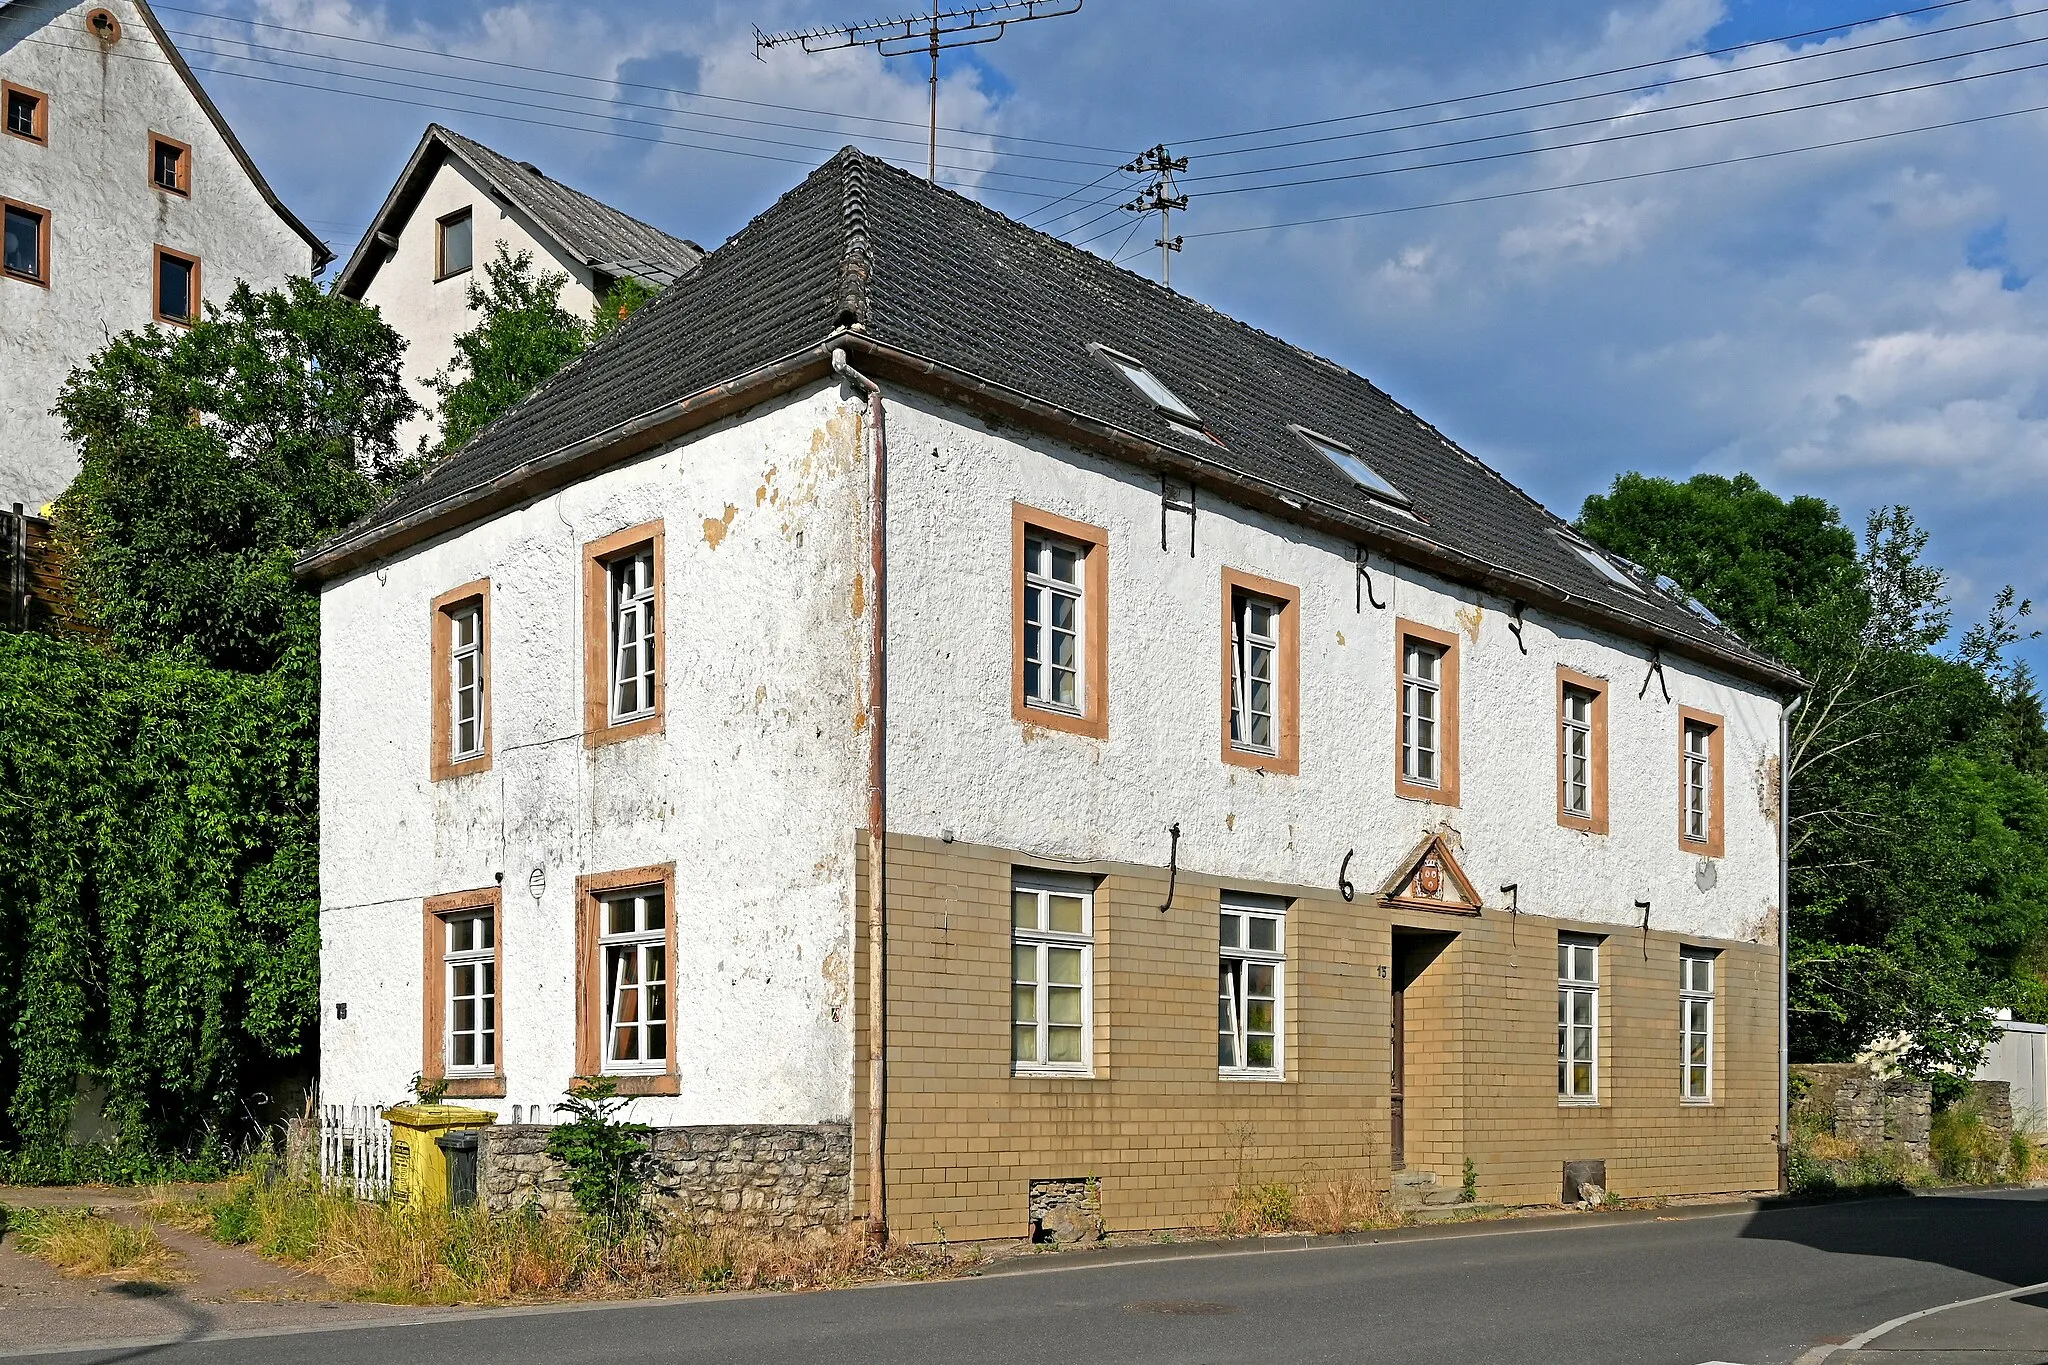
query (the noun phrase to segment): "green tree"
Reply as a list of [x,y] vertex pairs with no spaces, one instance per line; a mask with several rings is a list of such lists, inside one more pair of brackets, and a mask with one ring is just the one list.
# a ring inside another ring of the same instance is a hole
[[1792,811],[1792,1007],[1795,1051],[1819,1059],[1842,1059],[1883,1038],[1910,1036],[1910,1063],[1922,1069],[1974,1054],[1987,1033],[1984,1010],[1993,1004],[2035,1009],[2040,987],[2025,964],[2048,924],[2048,788],[2015,762],[2016,677],[2002,662],[2029,608],[2005,592],[1988,618],[1946,654],[1951,618],[1944,575],[1925,560],[1927,536],[1902,506],[1873,511],[1858,542],[1829,504],[1811,498],[1780,499],[1748,477],[1699,476],[1683,483],[1630,474],[1586,502],[1579,525],[1593,539],[1675,580],[1756,644],[1803,671],[1812,685],[1795,719],[1790,760]]
[[556,272],[537,271],[530,251],[513,254],[500,242],[493,260],[484,265],[484,283],[470,282],[466,300],[479,319],[475,326],[455,339],[456,357],[445,369],[425,382],[437,401],[441,427],[440,453],[449,453],[468,443],[480,430],[517,405],[587,347],[607,337],[656,294],[653,287],[624,278],[610,285],[586,321],[562,307],[560,297],[568,277]]
[[190,330],[147,329],[120,335],[66,382],[56,406],[81,454],[81,473],[55,506],[59,532],[77,559],[77,580],[96,619],[127,654],[186,647],[211,665],[240,670],[267,669],[311,619],[311,600],[290,578],[294,553],[367,512],[399,467],[394,429],[417,408],[404,394],[399,364],[403,343],[371,308],[324,292],[304,278],[261,294],[243,284]]
[[400,471],[392,430],[413,407],[400,386],[400,342],[374,311],[324,293],[302,278],[267,294],[242,287],[191,330],[124,333],[72,375],[58,400],[83,464],[56,511],[103,639],[0,633],[0,914],[0,1143],[28,1153],[58,1151],[78,1080],[101,1082],[128,1149],[190,1152],[251,1129],[253,1083],[311,1046],[317,1015],[317,601],[289,575],[294,555],[368,509]]

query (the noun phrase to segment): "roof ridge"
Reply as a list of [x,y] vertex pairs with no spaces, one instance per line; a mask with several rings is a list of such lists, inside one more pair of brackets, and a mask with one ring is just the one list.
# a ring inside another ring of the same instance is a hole
[[[455,142],[522,169],[564,192],[602,211],[627,220],[654,233],[671,242],[687,248],[690,244],[660,226],[548,174],[532,162],[518,159],[443,124],[430,123],[429,131],[440,135],[444,141]],[[507,189],[516,192],[517,180]]]
[[841,326],[866,324],[869,317],[872,246],[868,225],[866,164],[870,159],[850,145],[842,150],[841,225],[845,237],[839,277],[839,310],[836,322]]

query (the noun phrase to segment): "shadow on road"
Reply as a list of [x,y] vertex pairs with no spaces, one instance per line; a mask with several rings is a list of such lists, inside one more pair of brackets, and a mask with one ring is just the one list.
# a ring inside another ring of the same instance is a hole
[[2048,1199],[2038,1192],[1974,1196],[1920,1196],[1763,1211],[1752,1218],[1740,1234],[1742,1239],[1792,1242],[1835,1254],[1912,1260],[1945,1266],[2012,1286],[2048,1281]]

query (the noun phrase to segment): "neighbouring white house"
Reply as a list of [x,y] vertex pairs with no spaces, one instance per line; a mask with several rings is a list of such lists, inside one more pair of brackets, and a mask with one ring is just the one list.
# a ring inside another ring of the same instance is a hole
[[[444,369],[454,357],[454,339],[476,324],[467,300],[474,270],[493,259],[500,245],[513,255],[529,253],[538,268],[564,276],[562,307],[586,318],[615,282],[624,277],[662,288],[696,267],[704,251],[553,179],[532,163],[514,160],[438,124],[429,126],[368,229],[334,281],[336,292],[374,305],[407,342],[405,369],[410,393],[429,410],[434,401],[421,382]],[[437,429],[429,411],[405,424],[398,433],[401,448],[410,449]]]
[[1213,1224],[1240,1181],[1357,1182],[1434,1204],[1472,1171],[1481,1202],[1551,1203],[1592,1182],[1629,1196],[1771,1188],[1780,1178],[1780,726],[1800,681],[1667,586],[1608,556],[1364,377],[848,148],[524,403],[299,566],[322,593],[322,1100],[343,1105],[397,1102],[417,1072],[498,1117],[482,1138],[487,1199],[558,1198],[535,1134],[573,1077],[606,1074],[653,1126],[663,1196],[788,1226],[871,1216],[914,1240]]
[[67,486],[77,471],[77,456],[50,410],[67,375],[119,333],[152,325],[184,327],[201,315],[202,302],[223,300],[240,279],[265,289],[321,268],[334,253],[280,201],[144,0],[68,3],[45,0],[0,0],[0,211],[4,211],[4,268],[0,268],[0,512],[20,505],[33,518]]

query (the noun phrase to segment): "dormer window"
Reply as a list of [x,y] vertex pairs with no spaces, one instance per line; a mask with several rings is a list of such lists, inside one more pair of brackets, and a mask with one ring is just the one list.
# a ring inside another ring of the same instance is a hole
[[1405,509],[1411,500],[1369,465],[1350,446],[1300,426],[1292,425],[1289,429],[1312,450],[1324,457],[1374,498]]
[[1604,554],[1585,542],[1571,536],[1560,534],[1560,538],[1590,567],[1614,585],[1632,593],[1641,593],[1641,586],[1631,577],[1625,573]]
[[1176,425],[1194,429],[1192,434],[1202,435],[1202,419],[1147,368],[1142,362],[1098,344],[1091,344],[1091,350],[1119,374],[1149,403]]

